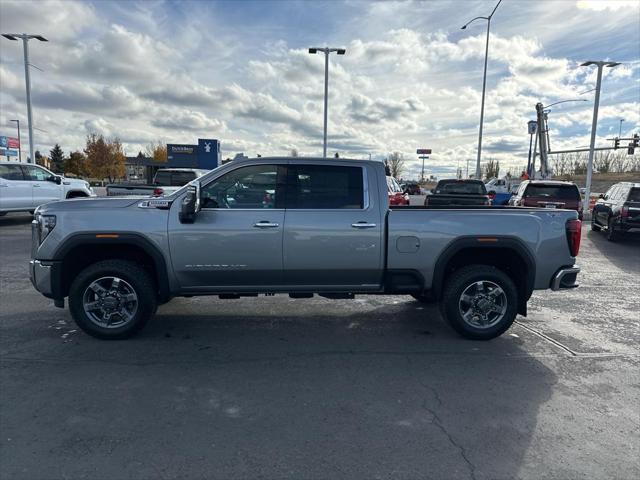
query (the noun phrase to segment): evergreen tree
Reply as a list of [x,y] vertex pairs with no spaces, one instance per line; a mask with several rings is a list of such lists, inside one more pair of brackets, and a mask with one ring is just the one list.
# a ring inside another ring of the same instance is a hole
[[50,150],[50,156],[51,168],[54,173],[58,174],[62,174],[64,171],[64,156],[63,151],[60,146],[56,143],[53,149]]

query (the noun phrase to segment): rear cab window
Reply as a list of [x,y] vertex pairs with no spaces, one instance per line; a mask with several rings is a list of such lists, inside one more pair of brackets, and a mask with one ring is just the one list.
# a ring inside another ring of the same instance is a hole
[[7,180],[20,181],[25,179],[22,170],[19,165],[0,165],[0,178]]
[[169,186],[171,182],[171,172],[167,171],[158,171],[155,176],[154,180],[154,184],[164,186]]
[[450,181],[445,181],[441,182],[436,186],[435,193],[438,194],[460,194],[464,195],[468,194],[475,195],[485,195],[487,194],[485,186],[482,182],[471,182],[465,181],[454,180]]
[[171,173],[171,186],[182,186],[188,183],[196,178],[195,172],[185,171],[176,171]]
[[535,197],[556,199],[563,200],[582,200],[577,186],[573,185],[535,184],[529,184],[526,189],[523,195],[524,198],[528,198]]
[[363,169],[358,167],[327,165],[305,165],[292,165],[288,166],[286,205],[287,209],[364,209],[364,196]]
[[631,188],[630,192],[627,198],[627,201],[634,202],[640,202],[640,187],[635,187]]

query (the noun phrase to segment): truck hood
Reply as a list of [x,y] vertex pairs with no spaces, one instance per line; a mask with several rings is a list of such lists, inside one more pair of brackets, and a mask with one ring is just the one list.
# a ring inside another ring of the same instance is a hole
[[40,206],[36,209],[36,213],[52,213],[68,211],[93,209],[112,208],[125,208],[135,204],[148,197],[108,197],[98,198],[93,197],[89,198],[82,198],[72,199],[48,203]]
[[62,184],[67,186],[84,187],[88,188],[91,186],[90,185],[87,181],[80,179],[65,177],[63,175],[62,180]]

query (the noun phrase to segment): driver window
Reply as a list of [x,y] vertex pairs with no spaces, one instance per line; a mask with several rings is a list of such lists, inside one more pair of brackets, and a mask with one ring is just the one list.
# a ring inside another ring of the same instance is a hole
[[278,165],[256,165],[252,166],[241,167],[226,174],[203,187],[201,195],[202,208],[256,209],[269,208],[276,208],[276,192],[278,172]]
[[46,171],[35,166],[22,166],[22,167],[25,171],[25,176],[27,180],[36,181],[46,181],[52,175]]

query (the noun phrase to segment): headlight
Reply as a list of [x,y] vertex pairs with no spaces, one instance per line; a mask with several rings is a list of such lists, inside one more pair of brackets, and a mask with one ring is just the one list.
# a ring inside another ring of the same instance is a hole
[[48,215],[36,214],[35,219],[37,223],[39,244],[41,244],[56,225],[56,215]]

